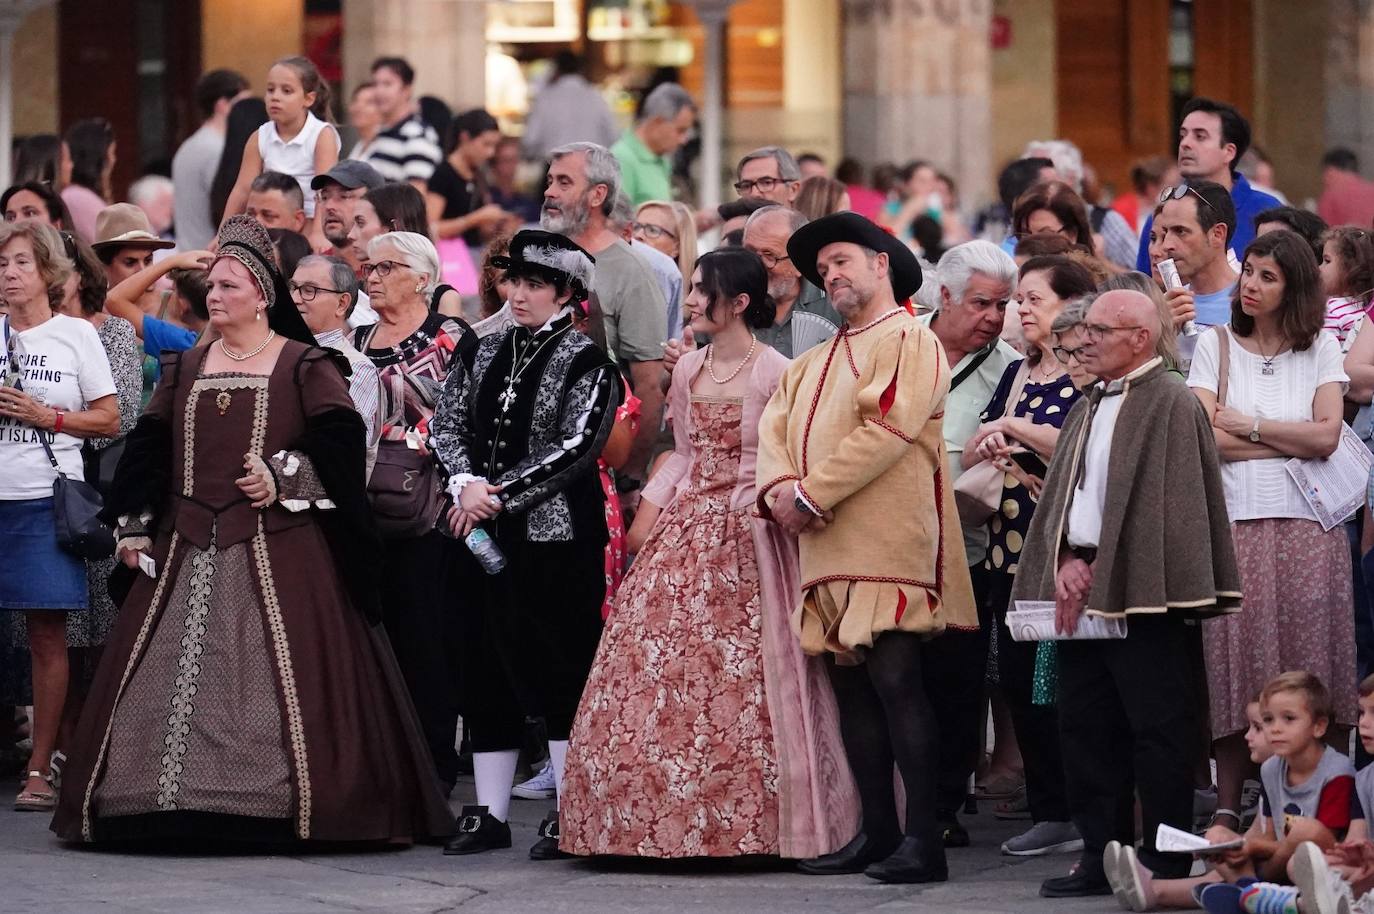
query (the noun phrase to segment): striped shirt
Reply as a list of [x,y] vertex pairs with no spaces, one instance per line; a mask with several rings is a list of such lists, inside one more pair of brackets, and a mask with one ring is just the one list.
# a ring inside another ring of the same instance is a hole
[[1335,333],[1344,350],[1347,337],[1359,322],[1366,312],[1366,302],[1360,298],[1344,297],[1328,298],[1326,305],[1324,328]]
[[379,370],[371,361],[347,341],[342,330],[335,329],[316,335],[317,345],[342,353],[349,362],[353,372],[349,379],[350,396],[365,424],[366,432],[366,470],[369,477],[376,457],[377,445],[381,435],[384,417],[382,413],[382,389]]
[[389,182],[421,181],[428,182],[442,158],[437,132],[415,113],[404,120],[379,132],[367,149],[365,160],[371,165]]

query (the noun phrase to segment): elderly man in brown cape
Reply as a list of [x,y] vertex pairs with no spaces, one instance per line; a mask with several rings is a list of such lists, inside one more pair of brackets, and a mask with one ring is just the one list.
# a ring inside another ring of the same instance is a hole
[[[860,834],[840,851],[800,864],[801,871],[818,876],[861,872],[882,882],[942,882],[948,877],[944,849],[934,812],[938,733],[923,681],[923,642],[949,628],[977,628],[977,619],[940,426],[951,375],[939,339],[898,303],[919,289],[922,271],[909,248],[864,217],[848,212],[828,215],[795,231],[786,251],[802,275],[825,290],[846,323],[829,343],[813,347],[793,361],[766,407],[759,426],[758,501],[760,512],[799,537],[802,604],[794,610],[793,623],[807,654],[824,655],[840,714],[841,735],[860,796],[863,820]],[[898,826],[894,796],[894,760],[907,794],[905,829]]]
[[1059,642],[1059,715],[1071,814],[1084,839],[1084,854],[1070,875],[1046,880],[1040,891],[1046,898],[1110,894],[1121,845],[1133,845],[1132,788],[1139,791],[1144,835],[1141,862],[1162,877],[1186,876],[1191,860],[1177,854],[1159,854],[1153,847],[1160,822],[1188,830],[1192,816],[1192,771],[1202,734],[1199,618],[1239,610],[1241,594],[1213,433],[1207,418],[1183,380],[1155,355],[1156,341],[1163,330],[1152,300],[1137,291],[1112,291],[1095,300],[1083,325],[1085,369],[1100,379],[1066,419],[1020,561],[1012,600],[1055,601],[1057,629],[1074,634],[1083,615],[1127,619],[1128,633],[1122,640],[1068,640]]

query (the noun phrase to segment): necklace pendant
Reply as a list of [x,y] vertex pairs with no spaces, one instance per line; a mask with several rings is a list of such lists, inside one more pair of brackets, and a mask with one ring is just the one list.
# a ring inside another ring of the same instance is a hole
[[222,390],[217,395],[215,399],[216,406],[220,415],[224,416],[230,407],[232,400],[231,394],[227,391]]
[[501,412],[504,414],[509,410],[515,398],[515,393],[513,389],[508,387],[497,396],[500,403]]
[[1264,365],[1261,369],[1261,374],[1264,376],[1275,376],[1275,370],[1272,365]]

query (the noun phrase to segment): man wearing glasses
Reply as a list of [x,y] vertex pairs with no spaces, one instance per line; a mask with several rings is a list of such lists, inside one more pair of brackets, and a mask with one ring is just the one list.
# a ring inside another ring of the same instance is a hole
[[795,232],[807,223],[807,218],[797,211],[783,205],[770,205],[756,211],[746,221],[742,246],[760,256],[768,275],[768,293],[775,303],[775,320],[771,327],[754,330],[755,338],[790,359],[823,342],[830,340],[838,331],[842,319],[821,290],[805,280],[787,254],[787,244]]
[[1151,231],[1158,235],[1157,247],[1164,257],[1173,259],[1185,287],[1166,290],[1166,299],[1173,313],[1176,328],[1193,319],[1199,327],[1228,323],[1238,275],[1229,260],[1228,251],[1235,232],[1236,212],[1230,192],[1222,185],[1209,181],[1195,181],[1163,189],[1154,213]]
[[801,179],[800,169],[794,157],[785,149],[775,146],[766,146],[752,151],[741,158],[737,171],[737,182],[733,185],[741,198],[759,197],[784,206],[791,206],[799,190]]
[[[1183,181],[1194,186],[1203,181],[1215,182],[1229,191],[1237,217],[1231,221],[1232,241],[1237,252],[1241,253],[1254,237],[1254,217],[1264,210],[1281,205],[1275,197],[1253,188],[1235,167],[1250,146],[1251,130],[1248,121],[1230,104],[1200,97],[1187,102],[1178,133],[1177,162]],[[1143,230],[1135,269],[1150,274],[1149,243],[1152,224],[1148,221]]]
[[359,285],[351,266],[338,256],[310,255],[299,262],[289,284],[292,301],[320,346],[337,351],[345,357],[352,369],[349,381],[350,396],[366,427],[366,474],[370,478],[383,425],[383,398],[379,371],[373,363],[346,339],[347,319],[357,303]]
[[1186,855],[1158,853],[1154,840],[1160,823],[1187,830],[1192,820],[1192,764],[1200,731],[1199,619],[1239,610],[1241,595],[1213,430],[1183,380],[1156,355],[1156,341],[1167,332],[1151,299],[1138,291],[1116,290],[1095,299],[1081,328],[1083,368],[1100,380],[1070,409],[1019,561],[1012,601],[1048,601],[1055,605],[1057,632],[1074,635],[1085,616],[1126,620],[1127,634],[1117,640],[1065,640],[1057,643],[1060,729],[1070,813],[1084,841],[1083,854],[1070,875],[1045,880],[1039,893],[1046,898],[1109,895],[1123,877],[1135,879],[1133,799],[1139,793],[1143,842],[1138,861],[1160,878],[1185,877],[1193,862]]

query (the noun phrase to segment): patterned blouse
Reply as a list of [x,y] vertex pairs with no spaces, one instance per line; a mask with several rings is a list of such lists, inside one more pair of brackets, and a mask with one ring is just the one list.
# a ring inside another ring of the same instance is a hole
[[369,358],[379,370],[380,379],[386,398],[382,440],[404,441],[408,432],[414,431],[427,440],[435,405],[455,358],[470,366],[479,339],[464,321],[432,311],[417,330],[394,347],[372,349],[368,345],[376,325],[357,328],[353,338],[354,346]]
[[[1035,504],[1029,492],[1011,473],[1004,475],[1004,485],[1000,509],[989,521],[990,534],[989,549],[983,566],[986,570],[1008,574],[1015,574],[1020,553],[1031,522]],[[1029,418],[1033,424],[1045,424],[1061,428],[1069,410],[1081,395],[1067,373],[1048,382],[1037,384],[1028,380],[1012,412],[1012,416]],[[996,390],[983,415],[984,422],[1002,415],[1017,372],[1023,360],[1017,360],[1007,366]],[[1048,466],[1036,456],[1032,472],[1043,479]]]
[[143,353],[142,346],[131,323],[119,317],[108,316],[96,330],[108,358],[116,388],[116,399],[119,415],[119,435],[115,438],[91,438],[91,445],[96,450],[101,450],[125,436],[137,422],[142,408],[143,379]]

